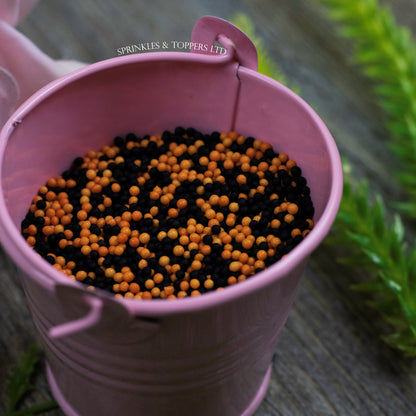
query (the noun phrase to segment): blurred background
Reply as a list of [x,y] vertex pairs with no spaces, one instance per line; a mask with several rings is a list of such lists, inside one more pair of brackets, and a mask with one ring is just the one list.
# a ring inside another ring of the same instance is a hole
[[[208,0],[186,0],[179,2],[160,0],[145,1],[123,0],[41,0],[17,28],[54,59],[72,59],[90,63],[118,56],[117,48],[146,42],[189,41],[195,20],[207,14],[230,19],[238,12],[249,16],[268,53],[280,67],[289,85],[297,88],[301,95],[317,112],[333,134],[341,154],[350,160],[353,176],[358,179],[366,178],[370,182],[371,190],[387,198],[400,199],[401,191],[392,179],[392,172],[401,168],[387,147],[389,136],[383,125],[385,116],[376,104],[368,81],[351,62],[351,43],[336,36],[335,24],[327,19],[324,9],[317,0]],[[414,360],[407,359],[380,341],[381,324],[376,314],[365,306],[365,296],[350,290],[350,285],[366,277],[364,273],[335,262],[339,249],[323,244],[312,256],[302,281],[286,326],[282,332],[274,360],[272,379],[266,396],[255,416],[300,415],[414,415],[416,379]],[[20,356],[37,338],[23,293],[10,261],[1,251],[0,262],[0,278],[7,290],[0,293],[0,395],[7,375]],[[399,22],[408,26],[413,33],[416,29],[416,2],[411,0],[381,1],[390,6]],[[41,367],[35,379],[35,391],[27,400],[28,405],[52,398]],[[414,237],[414,224],[406,222],[406,228]],[[59,410],[50,415],[63,415]],[[0,400],[0,415],[4,405]]]

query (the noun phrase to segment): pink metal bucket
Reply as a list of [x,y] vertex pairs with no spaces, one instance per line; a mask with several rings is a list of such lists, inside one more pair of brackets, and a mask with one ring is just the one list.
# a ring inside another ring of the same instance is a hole
[[[18,266],[31,311],[46,351],[48,377],[54,395],[67,415],[176,415],[250,415],[256,410],[266,392],[279,333],[287,318],[301,276],[309,256],[329,231],[338,209],[342,191],[342,173],[339,155],[332,137],[321,120],[303,100],[279,83],[256,72],[256,51],[249,39],[235,27],[220,19],[205,16],[196,23],[191,42],[210,45],[217,40],[228,50],[225,54],[159,52],[121,57],[94,64],[70,74],[46,86],[23,104],[6,123],[0,137],[0,237],[2,245]],[[109,143],[113,137],[133,131],[138,135],[162,133],[179,125],[195,128],[204,132],[233,130],[271,142],[276,151],[288,153],[301,167],[310,187],[315,207],[315,227],[305,240],[284,258],[256,276],[222,291],[174,301],[160,300],[142,301],[114,298],[99,291],[87,291],[86,286],[68,279],[35,253],[20,234],[20,223],[39,187],[51,176],[59,174],[76,156]]]

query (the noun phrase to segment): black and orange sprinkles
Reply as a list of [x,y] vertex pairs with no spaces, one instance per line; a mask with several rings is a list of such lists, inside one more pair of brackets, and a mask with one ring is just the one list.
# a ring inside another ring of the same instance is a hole
[[236,132],[204,134],[192,128],[177,127],[174,131],[155,136],[138,137],[132,133],[114,139],[112,144],[75,159],[69,169],[49,181],[39,189],[22,224],[22,232],[29,245],[52,265],[70,278],[86,284],[89,289],[101,288],[119,297],[139,299],[172,299],[199,295],[244,281],[282,258],[303,240],[312,229],[314,209],[307,183],[295,161],[284,153],[276,153],[269,143],[250,137],[244,137]]

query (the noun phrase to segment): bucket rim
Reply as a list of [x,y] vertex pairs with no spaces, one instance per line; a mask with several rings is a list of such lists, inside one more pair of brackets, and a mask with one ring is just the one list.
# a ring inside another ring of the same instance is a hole
[[[113,299],[124,306],[133,315],[149,317],[194,312],[215,307],[259,291],[271,283],[288,275],[318,247],[329,231],[334,221],[341,201],[343,184],[341,159],[335,141],[324,123],[314,110],[300,97],[278,81],[252,70],[248,70],[252,76],[276,85],[290,99],[295,101],[305,112],[311,121],[320,132],[329,157],[331,181],[329,196],[322,214],[306,238],[283,258],[255,275],[240,283],[226,287],[220,291],[209,292],[197,297],[188,297],[171,301],[163,299],[153,299],[149,301],[142,301],[135,299],[118,299],[102,290],[88,291],[89,295]],[[19,267],[29,276],[35,267],[37,276],[44,275],[44,283],[74,286],[86,293],[87,286],[68,278],[38,255],[27,243],[18,228],[14,226],[8,211],[2,187],[4,154],[9,139],[17,125],[35,108],[53,94],[81,78],[118,66],[163,61],[194,62],[205,64],[227,65],[234,59],[229,53],[223,56],[168,51],[170,52],[153,52],[115,57],[85,66],[51,82],[36,92],[17,108],[0,131],[0,213],[0,240],[5,250]]]

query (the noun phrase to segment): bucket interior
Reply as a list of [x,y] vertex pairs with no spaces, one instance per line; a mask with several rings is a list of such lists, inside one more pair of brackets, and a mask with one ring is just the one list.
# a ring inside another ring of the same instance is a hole
[[6,125],[2,135],[6,142],[1,162],[2,188],[8,212],[18,232],[33,197],[48,178],[59,174],[69,167],[74,157],[83,156],[88,150],[98,150],[117,136],[132,132],[138,135],[160,134],[167,129],[171,130],[178,126],[192,127],[206,133],[235,130],[242,134],[270,142],[276,151],[286,153],[297,162],[308,182],[315,208],[314,222],[319,221],[330,197],[333,178],[334,164],[329,147],[330,136],[323,124],[311,109],[301,99],[277,82],[234,64],[215,65],[189,58],[189,54],[165,53],[163,59],[156,53],[117,58],[80,70],[46,87],[24,104]]

